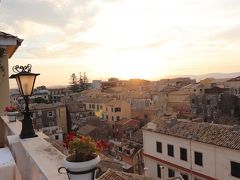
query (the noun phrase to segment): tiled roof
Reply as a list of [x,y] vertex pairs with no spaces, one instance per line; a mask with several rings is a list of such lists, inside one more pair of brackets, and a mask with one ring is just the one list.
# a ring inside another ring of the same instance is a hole
[[88,135],[93,131],[98,128],[96,127],[88,124],[82,127],[78,130],[78,134],[83,135]]
[[121,105],[123,103],[128,103],[126,101],[120,100],[113,100],[109,101],[106,105],[108,106],[112,106]]
[[198,88],[202,88],[206,87],[202,84],[198,83],[194,83],[187,85],[181,88],[182,89],[190,89]]
[[130,173],[126,173],[118,171],[114,171],[110,169],[108,169],[103,175],[98,178],[98,180],[152,180],[154,179],[141,175],[139,175]]
[[[16,39],[16,44],[14,45],[7,45],[7,52],[9,56],[10,59],[14,53],[21,44],[23,41],[23,39],[21,39],[16,36],[14,36],[10,34],[0,31],[0,39],[10,39],[15,41]],[[1,42],[0,40],[0,44],[1,46]],[[5,43],[4,45],[6,45]]]
[[121,125],[125,125],[130,123],[131,125],[131,123],[134,124],[134,122],[137,127],[139,121],[132,119],[122,118],[124,119],[122,119],[117,122],[116,123],[116,124]]
[[1,38],[8,39],[16,39],[18,44],[19,46],[23,40],[24,39],[20,39],[16,36],[13,36],[13,35],[0,31],[0,40]]
[[228,82],[235,81],[240,81],[240,76],[233,78],[229,80],[228,81]]
[[240,128],[238,127],[224,125],[216,124],[205,123],[189,122],[185,121],[169,120],[156,120],[151,122],[157,125],[156,129],[149,129],[147,125],[142,128],[145,130],[152,131],[158,133],[181,138],[188,139],[192,139],[192,140],[200,142],[214,145],[232,149],[239,150],[240,150]]
[[103,172],[102,174],[108,170],[110,167],[111,169],[112,170],[117,171],[121,171],[122,169],[122,165],[120,161],[116,161],[116,159],[109,155],[110,156],[107,156],[103,154],[100,153],[100,156],[101,160],[99,164],[98,165],[101,169],[102,173]]
[[17,38],[17,37],[7,33],[0,31],[0,37],[3,38]]
[[160,91],[163,92],[168,92],[177,91],[181,88],[169,86],[167,86],[165,87]]
[[98,98],[88,98],[83,101],[86,103],[91,103],[104,104],[112,100],[111,98],[105,97],[100,97]]
[[138,143],[143,144],[143,136],[142,131],[143,130],[139,129],[137,131],[133,133],[132,138],[131,136],[130,140]]
[[104,91],[104,92],[109,93],[120,93],[126,88],[122,87],[111,87],[113,88],[109,88],[105,90]]
[[30,108],[34,110],[50,109],[60,107],[64,107],[65,105],[63,103],[59,102],[57,103],[52,104],[38,103],[34,103],[30,105]]

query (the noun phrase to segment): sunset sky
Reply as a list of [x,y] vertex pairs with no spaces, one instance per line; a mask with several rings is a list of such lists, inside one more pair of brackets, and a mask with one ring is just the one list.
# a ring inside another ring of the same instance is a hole
[[185,75],[192,74],[196,75],[214,72],[240,72],[240,0],[234,0],[111,0],[1,0],[0,7],[0,30],[15,35],[25,40],[10,61],[10,68],[17,64],[22,65],[33,64],[33,71],[41,74],[37,80],[37,85],[63,85],[68,84],[71,73],[86,72],[89,79],[106,79],[110,77],[117,77],[121,79],[138,78],[143,78],[151,80],[156,80],[168,75]]

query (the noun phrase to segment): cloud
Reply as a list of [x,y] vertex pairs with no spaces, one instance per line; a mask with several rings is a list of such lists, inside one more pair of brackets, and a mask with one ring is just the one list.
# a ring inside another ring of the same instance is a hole
[[145,43],[140,44],[142,45],[130,46],[122,48],[115,48],[114,51],[120,52],[134,50],[148,49],[158,49],[162,47],[168,43],[169,41],[170,43],[170,38],[167,38],[157,41],[156,40],[151,42]]
[[183,47],[190,48],[222,48],[227,47],[228,44],[226,42],[216,41],[193,41],[195,42],[191,42],[184,45]]
[[169,38],[165,38],[165,39],[160,40],[156,42],[150,43],[143,46],[145,48],[159,48],[163,46],[171,40]]
[[24,21],[30,21],[51,26],[54,26],[63,29],[71,25],[75,21],[79,20],[79,27],[83,26],[85,27],[86,21],[90,21],[96,14],[98,7],[92,3],[92,0],[88,0],[70,1],[72,3],[63,3],[63,1],[55,1],[57,2],[49,1],[42,1],[36,0],[32,1],[26,0],[10,0],[2,2],[2,9],[3,13],[1,13],[3,18],[1,18],[4,22],[14,24]]
[[61,0],[57,1],[53,0],[35,0],[31,1],[27,0],[9,0],[1,2],[0,21],[1,30],[16,35],[20,38],[24,38],[24,42],[22,45],[20,57],[31,58],[35,57],[48,58],[76,57],[83,56],[88,49],[97,47],[99,44],[86,41],[77,41],[77,37],[81,36],[81,33],[88,31],[94,24],[94,19],[102,8],[93,0],[73,0],[69,1]]
[[26,54],[25,58],[31,58],[33,57],[50,59],[65,58],[74,58],[79,57],[86,55],[86,51],[90,49],[92,49],[98,47],[98,44],[93,43],[79,42],[70,42],[72,43],[67,42],[64,46],[49,47],[43,46],[45,47],[32,48],[28,48],[25,50],[29,53],[27,54]]
[[[59,26],[67,23],[68,17],[69,19],[70,13],[66,13],[66,15],[63,14],[61,10],[60,10],[53,4],[47,1],[33,1],[21,0],[23,1],[18,0],[16,1],[11,0],[7,1],[4,1],[2,7],[4,11],[4,19],[11,19],[11,23],[17,23],[15,22],[26,20],[44,24],[46,24],[54,26]],[[10,23],[9,20],[8,23]]]
[[235,26],[235,27],[224,31],[216,34],[210,37],[209,38],[209,39],[214,40],[224,40],[228,42],[239,42],[240,40],[240,33],[239,35],[240,29],[240,25],[239,25]]

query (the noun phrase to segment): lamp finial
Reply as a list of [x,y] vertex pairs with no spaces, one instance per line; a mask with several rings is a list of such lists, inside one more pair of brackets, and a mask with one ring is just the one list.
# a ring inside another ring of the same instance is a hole
[[29,64],[25,66],[21,66],[17,65],[13,66],[12,70],[16,73],[25,72],[29,72],[30,74],[32,66],[33,65]]

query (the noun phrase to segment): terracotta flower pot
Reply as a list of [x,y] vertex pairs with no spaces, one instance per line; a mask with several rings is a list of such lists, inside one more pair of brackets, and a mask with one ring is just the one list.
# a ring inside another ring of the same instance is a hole
[[[69,178],[72,180],[82,180],[80,179],[86,180],[90,180],[95,179],[95,169],[97,165],[100,161],[100,158],[98,154],[94,159],[88,161],[80,162],[71,162],[67,160],[68,158],[69,157],[65,157],[64,162],[64,166],[68,171]],[[81,174],[82,173],[84,174]]]

